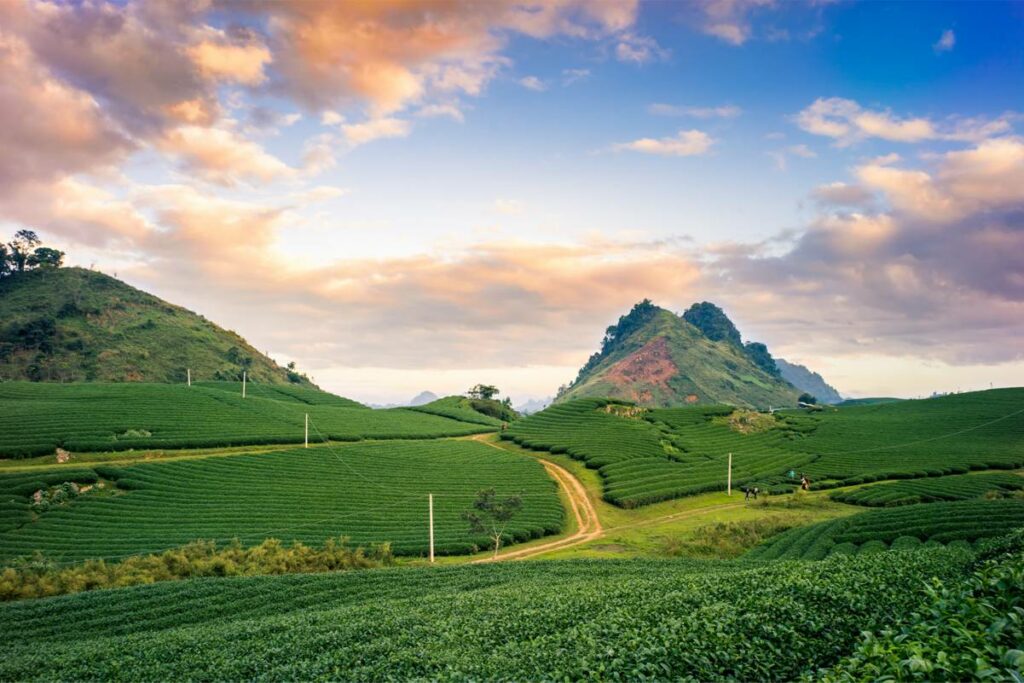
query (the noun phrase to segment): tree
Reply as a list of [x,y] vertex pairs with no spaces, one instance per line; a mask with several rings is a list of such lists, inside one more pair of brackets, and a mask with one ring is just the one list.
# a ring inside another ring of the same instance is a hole
[[24,229],[15,233],[14,239],[7,244],[10,254],[9,259],[12,265],[12,270],[19,272],[24,272],[29,265],[29,261],[32,251],[41,243],[37,233],[31,230]]
[[4,244],[0,243],[0,278],[2,278],[9,274],[11,268],[7,246]]
[[798,403],[813,405],[817,404],[817,398],[806,392],[801,394],[798,398]]
[[468,391],[469,398],[490,400],[499,393],[499,390],[496,386],[483,384],[477,384]]
[[463,513],[463,518],[469,522],[471,533],[487,533],[494,545],[494,558],[498,554],[505,529],[512,518],[521,510],[523,503],[521,494],[499,499],[494,488],[478,491],[472,510]]
[[747,342],[743,348],[746,354],[754,364],[762,370],[770,375],[778,377],[781,373],[777,366],[775,361],[764,343],[756,342]]
[[724,341],[737,347],[742,346],[740,333],[721,308],[710,302],[694,303],[682,316],[684,320],[698,328],[705,336],[713,341]]
[[31,268],[58,268],[63,265],[64,252],[54,249],[46,247],[40,247],[35,249],[28,259],[28,266]]

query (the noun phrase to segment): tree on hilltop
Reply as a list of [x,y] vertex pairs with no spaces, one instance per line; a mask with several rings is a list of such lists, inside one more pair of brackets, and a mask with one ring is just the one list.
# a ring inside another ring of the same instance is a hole
[[500,393],[498,388],[494,385],[478,384],[468,390],[467,395],[471,398],[488,400],[493,399],[496,395]]
[[41,240],[35,231],[24,229],[16,232],[13,239],[5,244],[0,243],[0,278],[40,268],[56,268],[63,265],[64,252],[47,247],[41,246]]

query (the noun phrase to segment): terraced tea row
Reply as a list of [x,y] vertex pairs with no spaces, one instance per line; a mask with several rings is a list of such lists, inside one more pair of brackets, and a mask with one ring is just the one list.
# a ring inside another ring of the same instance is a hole
[[492,487],[500,493],[524,493],[523,509],[510,524],[507,533],[518,541],[561,530],[564,514],[554,485],[539,462],[469,441],[442,440],[369,444],[147,463],[121,467],[99,466],[95,471],[106,480],[116,480],[116,489],[109,484],[37,515],[26,508],[35,475],[0,475],[0,499],[21,505],[20,526],[0,531],[0,559],[7,560],[39,550],[53,560],[67,561],[155,552],[199,539],[239,540],[250,546],[270,537],[316,545],[328,537],[349,536],[355,546],[389,541],[397,554],[421,554],[427,549],[427,493],[434,493],[436,546],[439,553],[462,553],[489,544],[482,534],[471,534],[461,514],[471,508],[476,491]]
[[869,544],[871,549],[882,550],[898,542],[900,547],[909,547],[917,544],[906,537],[913,537],[918,542],[949,543],[959,541],[971,542],[1008,533],[1024,525],[1024,500],[1005,499],[989,501],[980,500],[914,505],[893,509],[873,510],[788,531],[747,553],[746,559],[821,559],[834,552],[849,553]]
[[930,399],[843,408],[815,414],[816,427],[795,447],[819,457],[806,468],[818,486],[859,484],[890,478],[911,478],[949,474],[963,474],[972,469],[1015,469],[1024,467],[1024,389],[1015,388],[960,394]]
[[839,558],[819,563],[775,563],[757,568],[681,561],[573,561],[423,569],[391,569],[339,574],[187,581],[0,605],[0,680],[61,678],[158,680],[263,678],[273,680],[352,679],[564,680],[603,679],[791,680],[833,663],[852,650],[861,632],[887,625],[922,602],[930,578],[952,582],[969,572],[972,554],[944,548],[866,558]]
[[[250,396],[245,399],[220,387],[146,384],[67,384],[1,383],[0,388],[0,457],[23,457],[52,453],[57,446],[74,451],[97,451],[148,448],[183,448],[303,442],[305,414],[311,416],[313,440],[407,439],[468,435],[493,428],[409,410],[370,410],[338,397],[310,390],[288,389],[293,399],[279,400]],[[254,390],[271,396],[285,389],[267,386]]]
[[1024,476],[1010,473],[986,473],[971,475],[955,475],[878,484],[857,489],[837,491],[831,494],[832,499],[840,502],[871,507],[884,507],[943,501],[965,500],[989,495],[1002,496],[1024,489]]

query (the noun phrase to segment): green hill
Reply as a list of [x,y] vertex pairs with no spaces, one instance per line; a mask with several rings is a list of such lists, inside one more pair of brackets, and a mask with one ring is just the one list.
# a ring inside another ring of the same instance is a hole
[[58,446],[74,452],[213,447],[264,444],[303,443],[306,414],[310,421],[310,441],[401,438],[408,439],[466,435],[496,430],[495,426],[406,409],[371,410],[355,402],[309,388],[284,385],[249,384],[244,400],[238,384],[225,383],[212,386],[136,383],[52,383],[0,382],[0,457],[28,457],[53,453]]
[[783,378],[802,392],[808,393],[815,397],[820,404],[836,404],[842,402],[843,398],[836,389],[826,382],[820,374],[812,371],[805,366],[780,359],[776,359],[776,364],[780,371]]
[[409,407],[410,410],[447,417],[461,421],[499,427],[504,424],[520,418],[517,412],[498,401],[491,399],[472,399],[460,396],[448,396],[423,405]]
[[240,380],[244,370],[255,383],[311,385],[302,375],[281,367],[235,333],[223,329],[199,315],[169,303],[104,274],[80,268],[39,269],[0,279],[0,380],[61,381],[101,381],[186,382],[186,369],[191,368],[193,380]]
[[726,404],[766,408],[770,406],[795,406],[800,391],[783,379],[764,345],[755,343],[740,344],[739,334],[720,310],[710,304],[699,304],[692,308],[711,307],[718,313],[710,323],[711,316],[695,317],[686,312],[694,322],[645,301],[638,304],[615,325],[608,328],[600,351],[590,358],[573,383],[561,391],[556,401],[606,397],[635,402],[643,406],[666,407],[690,404]]

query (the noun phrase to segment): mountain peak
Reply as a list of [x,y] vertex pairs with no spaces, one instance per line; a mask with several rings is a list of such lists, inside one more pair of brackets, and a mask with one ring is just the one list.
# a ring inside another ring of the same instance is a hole
[[681,317],[645,299],[637,304],[614,325],[607,328],[600,350],[591,356],[573,383],[560,392],[558,401],[588,397],[606,397],[630,400],[647,406],[667,406],[691,403],[727,403],[760,407],[794,405],[799,392],[781,377],[766,346],[755,342],[744,345],[739,332],[721,308],[709,302],[694,304]]

